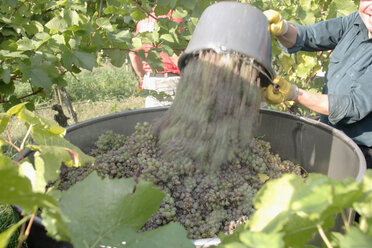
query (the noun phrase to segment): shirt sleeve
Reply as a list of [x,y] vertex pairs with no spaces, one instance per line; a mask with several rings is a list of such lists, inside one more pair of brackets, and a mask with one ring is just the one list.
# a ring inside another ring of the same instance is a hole
[[351,124],[361,120],[365,117],[372,112],[372,103],[371,99],[372,93],[372,88],[370,83],[372,76],[372,66],[369,66],[365,73],[354,83],[349,94],[345,95],[337,95],[329,94],[329,114],[328,118],[330,123],[334,125],[339,124]]
[[281,46],[284,51],[288,53],[294,53],[301,50],[304,51],[323,51],[330,50],[334,49],[337,44],[343,35],[344,31],[348,29],[348,25],[350,25],[350,19],[354,19],[356,12],[346,17],[340,17],[320,22],[313,25],[309,25],[305,26],[297,24],[291,23],[296,26],[298,31],[295,45],[293,47],[288,49],[283,46]]

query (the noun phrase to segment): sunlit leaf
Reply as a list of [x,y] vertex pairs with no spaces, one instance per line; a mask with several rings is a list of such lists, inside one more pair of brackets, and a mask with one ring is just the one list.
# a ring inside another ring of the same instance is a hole
[[134,49],[136,50],[141,48],[142,46],[142,40],[139,38],[133,38],[132,41],[133,49]]
[[49,207],[58,208],[57,204],[53,198],[47,195],[33,192],[32,186],[30,180],[27,178],[19,175],[17,166],[13,164],[12,160],[4,158],[3,156],[0,156],[0,204],[12,204],[17,205],[23,208],[26,213],[31,213],[36,211],[37,207]]
[[64,136],[66,132],[66,129],[60,126],[56,123],[38,116],[34,113],[28,110],[25,106],[27,103],[25,102],[12,107],[12,108],[7,111],[8,116],[16,115],[19,120],[24,122],[28,124],[28,125],[32,125],[40,128],[40,127],[44,128],[47,133],[51,133],[48,135],[55,135]]
[[372,237],[367,235],[358,229],[354,227],[351,227],[350,229],[344,236],[340,237],[340,248],[370,248],[372,243]]
[[44,25],[48,28],[52,30],[56,30],[60,32],[64,32],[67,28],[68,27],[67,23],[65,19],[59,16],[56,16],[47,23]]
[[78,13],[74,10],[66,8],[64,8],[63,11],[63,15],[64,19],[69,27],[75,25],[79,25],[79,21],[80,19]]
[[360,214],[367,218],[372,218],[372,172],[371,170],[367,170],[363,178],[362,184],[363,190],[363,196],[360,200],[355,202],[353,205],[354,209]]
[[38,47],[38,43],[33,40],[30,39],[26,37],[23,37],[22,39],[17,42],[18,46],[18,49],[22,51],[34,50],[35,49]]
[[31,131],[31,135],[34,140],[38,145],[29,145],[29,147],[33,149],[38,150],[43,154],[49,153],[53,153],[56,157],[62,161],[68,166],[79,166],[82,164],[92,162],[94,161],[94,158],[89,156],[84,153],[77,147],[62,137],[57,135],[52,135],[46,130],[42,128],[33,127]]
[[44,186],[44,190],[36,185],[39,182],[37,181],[36,180],[36,174],[35,169],[31,163],[27,161],[22,163],[19,166],[19,175],[26,177],[30,180],[34,192],[39,192],[43,193],[45,192],[45,188]]
[[0,58],[4,59],[5,58],[27,58],[27,55],[23,54],[23,52],[22,51],[18,51],[12,52],[5,50],[0,50]]
[[113,32],[109,32],[108,35],[109,40],[111,40],[113,42],[131,42],[132,34],[127,30],[122,30],[124,31]]
[[333,0],[330,5],[329,8],[328,18],[333,18],[341,16],[345,16],[357,11],[357,6],[353,0]]
[[174,42],[175,41],[172,35],[170,34],[163,34],[165,35],[161,35],[160,38],[165,40],[169,42]]
[[109,31],[113,31],[113,28],[110,22],[109,18],[97,18],[96,22],[99,27],[100,25],[100,27]]
[[0,70],[0,74],[1,78],[6,84],[10,82],[11,78],[10,71],[7,69],[2,69],[4,70]]
[[[295,175],[285,175],[279,179],[271,180],[264,184],[260,191],[257,194],[254,199],[254,205],[257,210],[250,220],[249,225],[251,231],[261,231],[264,229],[270,228],[271,232],[272,224],[270,227],[270,222],[277,223],[274,226],[275,229],[279,229],[282,227],[277,222],[284,218],[289,211],[290,213],[291,202],[292,198],[295,193],[297,189],[303,187],[303,183],[301,178]],[[274,208],[271,206],[275,206]]]
[[129,243],[136,237],[135,232],[138,231],[151,215],[157,210],[164,195],[159,189],[155,189],[150,183],[141,182],[137,185],[135,193],[132,193],[134,185],[134,179],[102,179],[95,173],[91,173],[86,179],[73,185],[69,190],[62,195],[61,204],[64,213],[70,220],[67,224],[72,235],[72,242],[76,247],[89,246],[98,246],[102,245],[119,246],[124,242]]
[[261,232],[249,232],[247,231],[240,234],[240,239],[243,243],[249,247],[262,248],[268,248],[266,247],[275,248],[280,248],[284,247],[284,243],[282,239],[283,234],[277,233],[268,234]]
[[1,113],[0,114],[0,133],[2,133],[6,128],[8,124],[10,119],[8,115]]

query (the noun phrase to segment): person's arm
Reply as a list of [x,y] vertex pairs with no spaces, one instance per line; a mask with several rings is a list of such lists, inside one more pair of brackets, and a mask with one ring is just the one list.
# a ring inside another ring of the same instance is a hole
[[136,74],[137,74],[141,81],[142,81],[146,73],[147,72],[143,69],[143,65],[141,60],[139,56],[134,52],[129,52],[129,57],[133,68]]
[[297,36],[297,28],[296,26],[292,24],[288,24],[288,30],[285,34],[278,36],[276,36],[276,38],[283,46],[287,48],[291,48],[296,44]]
[[170,55],[170,58],[175,65],[178,65],[178,61],[181,54],[179,55],[178,55],[174,53],[171,57]]
[[316,112],[320,114],[328,116],[329,114],[329,106],[328,95],[324,94],[321,94],[308,91],[302,89],[298,89],[298,94],[296,99],[294,100],[298,103],[310,109],[311,110]]
[[279,104],[286,101],[295,101],[299,104],[303,105],[311,110],[323,115],[329,115],[329,100],[328,95],[315,93],[310,91],[299,89],[296,85],[289,82],[285,79],[281,77],[277,77],[272,81],[279,86],[279,88],[275,87],[271,84],[267,87],[262,88],[262,93],[264,98],[268,103],[273,104]]

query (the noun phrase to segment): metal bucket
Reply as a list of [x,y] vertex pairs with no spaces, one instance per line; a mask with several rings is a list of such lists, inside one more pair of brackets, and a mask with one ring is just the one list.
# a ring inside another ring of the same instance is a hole
[[[259,126],[257,136],[262,138],[270,143],[272,152],[279,154],[282,159],[286,159],[300,164],[309,172],[315,172],[325,174],[332,178],[339,179],[351,178],[361,181],[366,170],[366,161],[359,147],[347,136],[342,132],[320,122],[282,112],[264,109],[261,109],[259,115]],[[167,111],[168,107],[154,107],[111,114],[85,121],[68,127],[65,138],[85,152],[89,151],[99,135],[107,130],[111,130],[119,134],[130,135],[134,132],[134,128],[137,122],[148,122],[152,123],[156,118],[160,117]],[[36,217],[34,221],[28,241],[28,248],[73,248],[70,244],[63,242],[57,242],[46,236],[41,219]],[[194,240],[195,247],[208,247],[219,243],[219,238],[213,238],[211,239],[204,239]],[[32,153],[29,151],[23,154],[32,159]],[[342,226],[342,223],[336,220],[336,228]],[[312,243],[318,243],[315,237]],[[23,210],[17,209],[18,213]],[[349,211],[349,215],[354,214]]]
[[218,53],[236,52],[250,58],[254,58],[259,64],[263,66],[266,72],[271,79],[275,78],[275,73],[271,66],[272,50],[271,36],[268,30],[268,23],[264,13],[251,5],[237,2],[220,2],[207,7],[203,12],[190,40],[186,49],[179,59],[178,65],[181,71],[187,63],[188,58],[204,50],[212,50]]

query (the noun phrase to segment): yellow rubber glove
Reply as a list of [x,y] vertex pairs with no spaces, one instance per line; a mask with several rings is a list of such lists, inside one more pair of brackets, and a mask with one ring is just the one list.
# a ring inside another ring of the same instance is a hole
[[294,100],[297,98],[298,94],[298,87],[295,85],[290,83],[283,78],[279,77],[276,77],[273,81],[280,86],[279,87],[278,89],[274,88],[274,85],[271,84],[267,87],[262,88],[262,92],[263,96],[266,101],[267,102],[271,104],[279,104],[283,102],[288,101]]
[[283,19],[282,18],[281,14],[277,11],[271,9],[263,12],[263,13],[266,17],[269,23],[269,24],[268,28],[272,35],[279,36],[284,35],[288,30],[288,23]]

